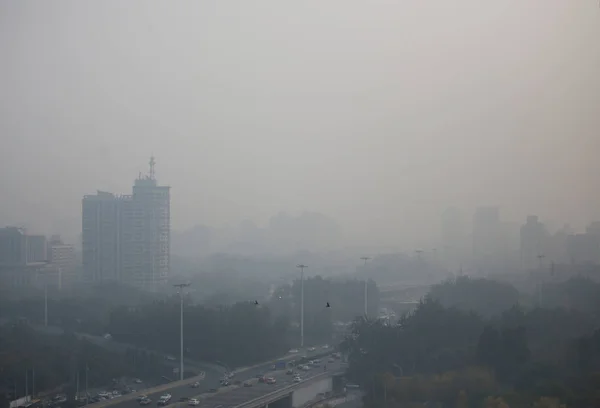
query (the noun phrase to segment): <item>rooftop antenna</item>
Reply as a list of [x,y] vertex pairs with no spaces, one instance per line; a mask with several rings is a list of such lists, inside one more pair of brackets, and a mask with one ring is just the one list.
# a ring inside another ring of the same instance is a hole
[[155,164],[156,164],[154,156],[152,155],[149,162],[149,178],[153,180],[155,179]]

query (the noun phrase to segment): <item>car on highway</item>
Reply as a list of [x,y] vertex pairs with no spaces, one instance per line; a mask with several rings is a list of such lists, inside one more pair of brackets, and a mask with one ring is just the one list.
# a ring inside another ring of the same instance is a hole
[[297,349],[290,349],[288,353],[293,354],[297,353],[300,351]]
[[316,350],[316,348],[314,347],[309,347],[307,350],[310,352],[312,352]]
[[135,399],[139,402],[145,399],[148,399],[148,396],[144,394],[139,396]]
[[294,374],[294,370],[293,369],[289,369],[286,371],[286,375],[290,375]]
[[197,381],[195,382],[190,385],[192,389],[193,388],[199,388],[200,384],[201,383]]
[[141,406],[145,406],[151,404],[152,400],[150,398],[147,398],[140,400],[139,403]]
[[260,379],[264,377],[264,374],[260,374],[260,373],[256,375],[256,378]]
[[168,356],[165,356],[165,359],[169,361],[176,361],[176,358],[170,355],[166,355]]
[[252,387],[253,385],[251,381],[245,381],[243,384],[244,387]]
[[134,383],[138,384],[142,384],[142,380],[138,378],[135,378],[134,381]]
[[193,398],[188,401],[188,406],[196,406],[200,404],[200,401],[198,399],[194,398]]
[[266,377],[265,376],[261,376],[260,378],[259,376],[258,382],[260,383],[264,383],[266,381]]
[[301,377],[297,376],[295,377],[294,377],[293,381],[294,383],[298,383],[301,382]]
[[163,406],[164,406],[168,405],[172,397],[171,394],[167,393],[161,396],[158,402],[158,405]]
[[265,383],[268,384],[276,384],[276,379],[273,377],[269,377],[265,379]]
[[305,371],[309,371],[310,369],[311,368],[307,365],[304,365],[300,368]]
[[328,349],[331,347],[327,344],[326,344],[321,347],[324,349]]

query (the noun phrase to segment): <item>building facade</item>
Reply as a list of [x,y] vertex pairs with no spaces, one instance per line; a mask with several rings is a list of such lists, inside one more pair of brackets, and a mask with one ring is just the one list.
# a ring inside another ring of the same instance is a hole
[[538,217],[534,215],[531,215],[526,218],[526,222],[520,227],[520,258],[521,268],[527,270],[537,268],[540,262],[538,257],[545,256],[545,248],[548,235],[544,224],[539,221]]
[[149,290],[153,290],[167,279],[170,269],[170,187],[158,185],[154,172],[155,159],[151,158],[149,175],[141,176],[134,183],[132,195],[124,196],[117,196],[110,193],[100,192],[95,195],[84,197],[82,205],[82,231],[83,265],[85,276],[92,281],[117,281],[136,286]]
[[41,287],[45,285],[54,285],[60,288],[60,279],[55,268],[52,268],[48,261],[46,240],[45,236],[39,235],[28,235],[25,229],[14,227],[8,227],[4,228],[0,228],[0,286],[3,288],[20,288],[37,286]]

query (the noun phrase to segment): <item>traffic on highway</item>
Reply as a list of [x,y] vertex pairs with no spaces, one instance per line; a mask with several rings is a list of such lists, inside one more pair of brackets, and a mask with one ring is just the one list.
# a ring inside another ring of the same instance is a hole
[[[307,363],[299,366],[295,363],[325,354],[340,356],[327,346],[319,347],[310,347],[304,352],[297,350],[290,350],[290,354],[280,360],[285,360],[283,367],[275,362],[267,363],[258,366],[224,375],[213,372],[207,372],[203,380],[184,385],[180,385],[161,392],[147,393],[136,398],[121,401],[113,400],[98,404],[94,404],[91,406],[118,408],[136,408],[140,406],[155,405],[168,405],[176,403],[180,406],[186,406],[205,405],[208,401],[215,406],[220,405],[224,408],[232,401],[244,401],[273,391],[322,373],[326,368],[334,370],[339,368],[340,358],[328,357],[318,359],[311,364]],[[223,399],[225,403],[216,403]],[[293,366],[287,362],[292,362]]]

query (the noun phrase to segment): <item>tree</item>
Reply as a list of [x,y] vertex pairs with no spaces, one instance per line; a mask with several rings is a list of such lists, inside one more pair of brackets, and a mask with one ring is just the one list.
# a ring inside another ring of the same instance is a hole
[[519,291],[509,284],[481,278],[475,279],[464,276],[448,280],[439,284],[433,285],[429,293],[430,298],[437,300],[446,307],[456,307],[462,310],[471,311],[475,311],[485,317],[489,317],[499,314],[517,304],[519,300]]

